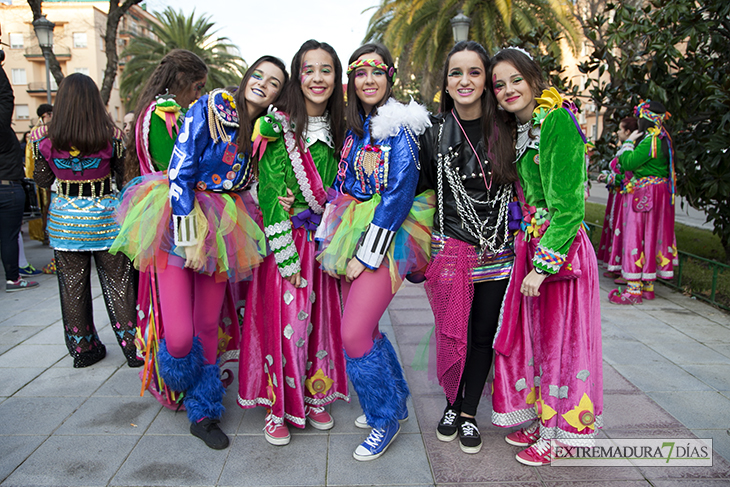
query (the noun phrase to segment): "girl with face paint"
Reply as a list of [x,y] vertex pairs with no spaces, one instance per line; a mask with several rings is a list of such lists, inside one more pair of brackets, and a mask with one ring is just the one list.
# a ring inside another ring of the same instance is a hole
[[[291,438],[288,425],[303,429],[307,423],[319,430],[331,429],[335,422],[324,407],[338,399],[349,400],[340,329],[340,303],[336,280],[325,274],[316,263],[314,235],[322,215],[327,198],[326,190],[333,184],[337,168],[336,155],[342,143],[343,117],[342,67],[334,49],[328,44],[310,40],[303,44],[292,60],[292,79],[284,87],[281,101],[259,120],[254,131],[254,153],[257,158],[258,196],[266,238],[271,252],[254,274],[247,293],[241,349],[238,404],[245,409],[263,405],[268,408],[264,430],[265,440],[274,445],[287,445]],[[284,205],[279,199],[292,196]]]

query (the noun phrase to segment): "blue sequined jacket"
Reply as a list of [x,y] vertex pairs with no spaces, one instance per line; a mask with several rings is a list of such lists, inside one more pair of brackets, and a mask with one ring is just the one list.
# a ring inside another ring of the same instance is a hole
[[426,109],[412,101],[408,106],[391,99],[379,109],[374,117],[368,116],[364,122],[364,136],[360,137],[349,130],[343,146],[340,169],[333,188],[363,201],[367,201],[378,193],[382,199],[375,210],[373,219],[360,240],[355,256],[370,269],[378,268],[397,231],[401,226],[413,204],[419,176],[419,154],[418,137],[431,124]]
[[168,176],[170,183],[170,198],[173,216],[176,245],[186,246],[193,245],[195,232],[186,230],[196,228],[192,213],[195,197],[195,191],[231,192],[243,189],[250,182],[250,169],[247,163],[249,159],[235,146],[238,133],[238,116],[233,96],[224,90],[219,89],[201,97],[188,111],[181,130],[177,138],[168,169]]

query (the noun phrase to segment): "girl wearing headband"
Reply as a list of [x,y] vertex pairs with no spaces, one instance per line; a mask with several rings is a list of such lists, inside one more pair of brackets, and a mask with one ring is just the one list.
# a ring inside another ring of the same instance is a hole
[[400,430],[399,422],[408,419],[407,399],[409,390],[394,349],[386,336],[379,331],[378,323],[406,274],[425,265],[428,257],[433,195],[415,197],[419,166],[418,137],[429,124],[427,110],[413,102],[406,106],[390,98],[396,69],[389,51],[381,44],[365,44],[350,56],[348,71],[347,135],[343,145],[337,178],[317,237],[323,241],[323,250],[318,259],[329,274],[340,279],[343,299],[342,336],[347,362],[347,370],[365,414],[356,419],[356,427],[372,429],[370,435],[354,452],[354,458],[361,461],[374,460],[383,454]]
[[218,425],[224,410],[222,402],[225,389],[219,364],[219,348],[225,348],[232,336],[220,333],[221,315],[228,281],[237,282],[249,277],[266,252],[263,232],[252,218],[243,191],[251,180],[251,124],[279,95],[281,87],[287,79],[283,64],[276,58],[267,56],[258,60],[247,70],[235,95],[223,89],[217,89],[203,96],[188,109],[173,148],[167,173],[153,173],[131,182],[126,188],[120,212],[124,225],[115,245],[134,259],[141,271],[154,269],[159,289],[159,304],[164,336],[160,341],[156,360],[160,377],[170,389],[184,393],[182,400],[190,423],[190,432],[204,441],[212,449],[225,449],[229,444],[229,439]]
[[[336,280],[324,273],[315,262],[314,233],[321,219],[327,197],[326,189],[332,186],[337,170],[337,157],[344,131],[343,114],[342,67],[334,49],[327,43],[309,40],[301,46],[291,62],[292,78],[284,88],[281,101],[257,122],[254,132],[254,154],[258,156],[258,196],[267,243],[271,252],[255,272],[247,293],[241,349],[238,404],[243,408],[266,406],[268,410],[264,431],[265,439],[273,445],[287,445],[291,438],[287,423],[303,429],[308,423],[317,430],[330,430],[335,423],[325,406],[339,399],[349,400],[340,327],[340,303]],[[293,201],[283,205],[279,201],[288,194],[293,194]]]
[[512,232],[509,228],[509,207],[515,196],[514,183],[518,176],[513,164],[514,145],[504,112],[498,112],[496,99],[487,87],[487,68],[490,64],[488,55],[480,44],[471,41],[457,43],[447,57],[444,67],[439,115],[432,117],[433,126],[421,137],[421,178],[419,188],[437,190],[437,206],[432,243],[432,258],[426,274],[426,288],[436,321],[437,375],[447,397],[447,404],[437,428],[437,438],[442,441],[451,441],[458,436],[461,450],[467,453],[479,453],[482,444],[475,416],[492,361],[492,344],[514,256]]
[[598,274],[595,252],[581,224],[584,217],[585,139],[575,117],[575,107],[553,88],[546,91],[540,68],[528,55],[515,49],[504,49],[495,55],[488,72],[497,101],[506,112],[512,114],[517,127],[517,160],[523,221],[515,242],[516,257],[503,307],[503,316],[494,341],[493,424],[507,428],[528,421],[529,425],[508,435],[506,442],[524,448],[516,457],[520,463],[535,466],[548,464],[552,461],[550,440],[555,439],[573,446],[587,445],[603,424],[602,356]]
[[671,136],[663,125],[663,121],[669,115],[663,105],[656,101],[646,101],[636,106],[635,115],[639,118],[638,130],[633,132],[621,147],[618,161],[622,171],[630,171],[634,174],[629,184],[625,216],[623,249],[621,259],[621,273],[627,284],[625,290],[615,289],[609,293],[609,302],[616,304],[641,304],[644,299],[654,299],[654,281],[658,278],[669,279],[673,278],[673,266],[678,263],[674,226],[675,213],[674,206],[675,183],[674,152]]

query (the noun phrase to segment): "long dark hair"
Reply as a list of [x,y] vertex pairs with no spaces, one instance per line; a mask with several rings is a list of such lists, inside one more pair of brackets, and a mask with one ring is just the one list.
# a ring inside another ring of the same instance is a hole
[[125,160],[125,182],[140,175],[139,161],[136,149],[136,128],[139,117],[143,115],[145,109],[154,101],[157,96],[166,93],[177,94],[188,87],[196,81],[206,76],[208,69],[204,61],[194,53],[183,49],[175,49],[165,55],[146,83],[138,99],[134,112],[135,114],[131,132],[128,139]]
[[81,73],[74,73],[64,78],[59,87],[54,108],[54,115],[48,127],[48,135],[55,149],[68,151],[74,148],[87,155],[100,151],[108,147],[115,131],[115,126],[102,100],[97,86],[91,78]]
[[[666,107],[661,102],[652,100],[648,104],[648,109],[653,112],[659,115],[666,113]],[[657,126],[654,122],[645,118],[640,117],[638,120],[638,130],[644,134],[651,127]],[[661,145],[664,155],[668,157],[670,153],[669,143],[666,137],[660,139],[661,141]],[[666,130],[665,125],[664,128]]]
[[488,69],[488,82],[493,93],[492,78],[492,71],[494,66],[500,62],[507,62],[513,65],[516,70],[522,75],[524,79],[531,88],[535,97],[539,97],[548,86],[538,65],[524,53],[516,49],[508,48],[503,49],[493,56],[491,64]]
[[619,123],[619,128],[623,128],[627,130],[631,133],[638,130],[638,119],[633,116],[627,116],[622,119]]
[[296,140],[300,141],[307,127],[308,119],[305,102],[301,86],[301,77],[302,61],[306,52],[313,50],[322,49],[331,56],[335,70],[335,79],[334,90],[327,103],[327,109],[329,113],[332,134],[334,139],[336,153],[339,153],[344,137],[344,98],[342,86],[342,65],[335,51],[329,44],[311,39],[303,43],[291,61],[291,78],[285,86],[281,98],[281,102],[276,105],[290,116],[290,120],[296,124],[295,130]]
[[[364,127],[364,110],[360,101],[356,94],[355,79],[355,71],[352,71],[348,76],[346,117],[347,129],[352,131],[360,137],[364,135],[363,125]],[[377,54],[382,58],[384,63],[389,66],[394,66],[393,58],[389,50],[383,45],[379,43],[369,43],[363,45],[354,51],[348,60],[348,65],[352,63],[364,54],[371,53]],[[388,80],[386,92],[379,105],[383,105],[392,95],[392,90],[394,83],[393,77],[387,76]],[[374,117],[377,112],[377,107],[373,107],[370,115]]]
[[440,112],[446,116],[456,106],[452,97],[447,91],[450,58],[458,52],[469,51],[476,53],[479,57],[483,65],[486,79],[484,90],[481,97],[481,115],[482,137],[489,157],[492,162],[492,178],[499,184],[505,184],[517,181],[518,175],[514,164],[515,154],[513,128],[505,114],[497,109],[498,105],[491,86],[490,75],[491,67],[490,58],[482,45],[474,41],[461,41],[454,46],[447,56],[444,66],[441,91]]
[[237,140],[237,144],[239,148],[239,152],[246,154],[250,153],[251,145],[251,138],[255,119],[252,120],[248,113],[248,103],[245,98],[246,86],[256,69],[264,62],[268,62],[279,68],[284,73],[284,78],[277,97],[271,101],[275,102],[281,97],[283,90],[289,80],[289,76],[286,70],[284,63],[278,58],[273,56],[265,55],[256,60],[247,70],[244,75],[238,88],[235,92],[234,96],[239,118],[239,130]]

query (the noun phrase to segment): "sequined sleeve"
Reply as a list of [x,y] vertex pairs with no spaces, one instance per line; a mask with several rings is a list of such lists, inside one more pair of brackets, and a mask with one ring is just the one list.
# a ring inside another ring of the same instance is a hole
[[[42,188],[50,188],[55,180],[56,178],[47,161],[36,148],[33,152],[37,155],[35,158],[35,164],[33,178],[38,186]],[[38,142],[34,142],[36,145]]]

